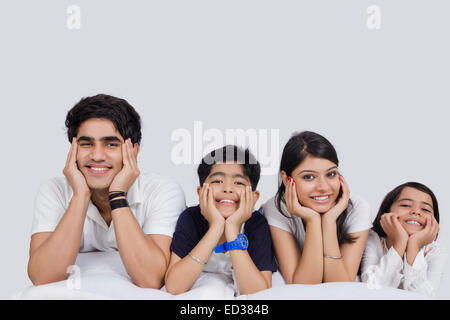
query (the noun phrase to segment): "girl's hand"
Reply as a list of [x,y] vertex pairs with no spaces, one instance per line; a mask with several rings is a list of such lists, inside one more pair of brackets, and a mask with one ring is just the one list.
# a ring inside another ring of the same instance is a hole
[[434,216],[432,215],[427,215],[424,229],[413,234],[409,237],[407,247],[412,246],[419,250],[425,246],[433,242],[435,239],[439,230],[439,225]]
[[338,201],[329,211],[322,215],[322,218],[327,220],[330,221],[336,222],[336,221],[341,214],[345,211],[348,206],[350,198],[350,193],[348,185],[342,175],[339,175],[340,185],[341,183],[342,194],[341,198]]
[[211,186],[207,183],[204,183],[200,190],[199,197],[199,202],[202,216],[208,221],[210,227],[218,225],[224,226],[225,220],[222,215],[216,207],[214,198]]
[[403,257],[405,251],[407,246],[409,237],[407,232],[401,225],[399,220],[399,216],[395,213],[386,213],[381,216],[380,222],[381,226],[386,234],[387,238],[389,238],[400,257]]
[[316,218],[320,218],[320,214],[315,211],[311,209],[301,205],[298,199],[295,182],[291,177],[288,177],[288,181],[285,185],[285,199],[288,212],[293,215],[301,218],[308,222]]

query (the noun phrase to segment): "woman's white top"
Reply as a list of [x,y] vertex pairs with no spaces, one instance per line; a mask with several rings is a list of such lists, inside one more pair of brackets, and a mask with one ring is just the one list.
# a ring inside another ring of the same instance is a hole
[[[267,220],[269,225],[286,231],[292,234],[296,240],[301,252],[303,251],[305,235],[305,230],[301,218],[293,215],[289,214],[286,205],[281,201],[281,207],[284,214],[280,213],[275,204],[275,197],[271,197],[265,204],[263,208],[263,213]],[[348,234],[364,231],[370,229],[372,226],[372,221],[370,205],[367,201],[360,197],[352,194],[350,198],[351,202],[348,208],[346,220],[344,221],[343,228],[344,226],[343,233]]]
[[361,280],[373,288],[388,287],[398,288],[416,292],[431,296],[435,296],[442,280],[445,264],[448,255],[445,249],[435,241],[422,248],[417,255],[412,266],[408,264],[406,254],[402,258],[393,247],[387,249],[385,238],[379,237],[377,233],[371,229],[361,263]]

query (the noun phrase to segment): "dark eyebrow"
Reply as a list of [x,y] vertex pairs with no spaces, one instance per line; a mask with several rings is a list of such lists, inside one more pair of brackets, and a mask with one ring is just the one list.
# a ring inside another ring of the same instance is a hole
[[[301,170],[303,171],[299,172],[299,174],[307,172],[317,173],[317,171],[311,170]],[[338,166],[334,166],[330,168],[325,171],[330,171],[330,170],[338,168],[336,167]]]
[[[409,198],[404,198],[397,200],[400,201],[410,201],[412,202],[415,201]],[[432,208],[433,208],[433,206],[427,202],[423,201],[421,201],[422,204],[427,205]]]
[[[231,177],[236,178],[241,178],[249,181],[248,177],[245,176],[241,174],[235,174]],[[211,178],[215,176],[228,176],[223,172],[216,172],[212,174],[209,177]]]
[[[100,141],[114,141],[121,142],[121,140],[116,136],[106,136],[101,138]],[[78,142],[82,141],[86,141],[90,142],[94,140],[96,140],[92,137],[86,136],[82,136],[77,139]]]

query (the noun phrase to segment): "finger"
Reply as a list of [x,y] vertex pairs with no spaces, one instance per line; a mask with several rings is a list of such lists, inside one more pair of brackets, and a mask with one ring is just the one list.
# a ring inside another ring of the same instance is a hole
[[77,141],[75,140],[78,140],[74,137],[72,140],[72,142],[67,158],[66,163],[66,167],[67,167],[73,163],[75,160],[76,162]]
[[349,187],[346,181],[342,175],[339,176],[343,193],[343,196],[345,196],[345,199],[349,199],[350,197],[350,192]]
[[133,169],[136,169],[137,167],[137,159],[134,152],[133,147],[133,145],[130,138],[128,139],[127,140],[128,157],[130,165]]

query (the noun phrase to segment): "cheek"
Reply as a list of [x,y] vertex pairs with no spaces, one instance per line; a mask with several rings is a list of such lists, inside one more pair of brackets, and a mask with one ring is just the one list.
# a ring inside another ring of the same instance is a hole
[[300,203],[304,203],[311,199],[309,199],[309,196],[314,190],[314,184],[312,183],[308,183],[303,181],[295,180],[297,196],[300,202]]

